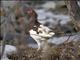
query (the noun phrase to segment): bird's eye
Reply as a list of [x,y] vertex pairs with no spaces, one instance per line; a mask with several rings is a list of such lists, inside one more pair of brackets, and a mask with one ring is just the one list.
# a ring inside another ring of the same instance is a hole
[[40,31],[39,29],[39,33],[42,33],[41,29]]

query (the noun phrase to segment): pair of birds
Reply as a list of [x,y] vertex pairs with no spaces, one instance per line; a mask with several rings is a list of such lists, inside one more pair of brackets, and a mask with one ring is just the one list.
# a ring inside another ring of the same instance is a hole
[[[36,12],[32,9],[31,8],[26,10],[25,9],[25,13],[27,10],[27,13],[30,18],[29,21],[30,19],[29,23],[30,21],[29,26],[30,27],[29,32],[30,36],[37,42],[38,46],[38,50],[40,50],[45,43],[46,45],[46,42],[44,41],[46,41],[51,37],[55,34],[51,29],[46,26],[43,25],[39,23],[37,17],[38,19],[38,16]],[[47,37],[48,39],[46,39]]]
[[[16,15],[17,20],[19,20],[18,22],[21,24],[23,20],[19,19],[20,17],[19,16],[20,16],[20,11],[23,11],[26,14],[28,19],[27,19],[28,21],[27,20],[26,27],[27,27],[26,30],[24,31],[26,33],[26,36],[27,34],[30,34],[30,35],[37,43],[38,44],[38,50],[40,50],[43,42],[44,41],[48,40],[46,38],[49,38],[52,37],[55,33],[51,29],[46,26],[42,25],[41,23],[39,23],[37,18],[38,18],[38,16],[37,13],[32,8],[23,8],[22,10],[17,9],[17,10],[15,11],[15,15]],[[22,16],[23,17],[23,16]],[[21,21],[20,20],[21,20]],[[24,28],[24,27],[23,27]],[[45,43],[46,43],[46,42]]]
[[[23,19],[19,19],[22,17],[24,17],[22,16],[24,12],[24,16],[26,15],[27,19],[28,18],[25,24],[27,25],[24,27],[20,27],[23,28],[24,28],[24,33],[25,33],[27,34],[25,35],[30,34],[31,37],[37,42],[38,46],[38,51],[41,47],[42,45],[41,42],[42,39],[42,42],[46,40],[46,38],[50,38],[51,37],[55,34],[51,29],[46,26],[45,26],[38,22],[38,18],[37,20],[38,16],[37,13],[31,8],[27,8],[23,7],[22,10],[18,8],[19,9],[15,10],[15,14],[17,19],[15,20],[18,20],[18,24],[22,24],[23,26],[22,21],[23,23]],[[23,12],[22,14],[21,16],[21,12]],[[24,21],[24,22],[25,22],[26,21]],[[26,28],[25,29],[25,27],[26,27]]]

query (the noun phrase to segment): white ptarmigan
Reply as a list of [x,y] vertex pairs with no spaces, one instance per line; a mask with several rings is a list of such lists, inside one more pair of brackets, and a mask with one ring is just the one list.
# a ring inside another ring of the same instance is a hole
[[[47,43],[44,41],[46,41],[46,38],[50,38],[51,37],[55,34],[51,29],[46,26],[45,26],[38,22],[38,16],[36,12],[32,9],[26,9],[28,16],[30,16],[29,27],[29,32],[31,37],[37,42],[38,46],[38,50],[40,50],[44,43],[43,42],[45,42],[45,45]],[[37,29],[34,29],[35,28]]]
[[40,25],[39,29],[38,27],[38,33],[39,31],[38,35],[36,31],[32,30],[28,31],[30,32],[30,36],[37,42],[38,46],[38,50],[40,50],[45,43],[46,45],[46,41],[50,38],[55,34],[51,29],[43,25]]

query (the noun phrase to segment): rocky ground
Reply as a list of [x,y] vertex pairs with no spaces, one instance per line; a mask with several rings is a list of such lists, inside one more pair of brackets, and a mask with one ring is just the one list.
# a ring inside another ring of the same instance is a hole
[[[52,50],[53,49],[51,54],[48,55],[50,56],[46,56],[48,57],[44,59],[55,60],[80,60],[80,41],[76,42],[65,43],[60,45],[53,48],[52,46]],[[22,50],[22,54],[17,55],[19,54],[14,54],[10,56],[8,56],[9,59],[14,60],[45,60],[43,59],[44,57],[42,56],[49,54],[47,53],[48,52],[44,53],[41,51],[37,51],[37,49],[28,47],[27,48],[23,47],[25,49]],[[20,57],[21,55],[21,59]]]

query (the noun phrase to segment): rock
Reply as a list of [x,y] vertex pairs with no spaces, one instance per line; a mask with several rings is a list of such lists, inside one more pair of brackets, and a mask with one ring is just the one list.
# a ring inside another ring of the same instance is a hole
[[43,8],[48,9],[55,9],[56,5],[56,3],[51,1],[49,2],[49,1],[42,5]]
[[8,55],[13,55],[11,54],[17,53],[17,48],[14,46],[10,45],[6,45],[5,48],[4,54],[5,53]]
[[70,21],[70,17],[68,15],[64,15],[60,14],[59,15],[55,15],[54,18],[55,18],[56,16],[57,20],[61,20],[60,23],[62,25],[66,24]]
[[47,19],[46,18],[45,10],[43,9],[35,9],[35,11],[38,15],[38,19],[41,20]]
[[[57,15],[52,12],[48,11],[47,11],[44,9],[37,9],[35,10],[38,15],[38,21],[43,24],[47,22],[50,22],[55,24],[57,20],[58,21],[61,20],[60,21],[61,26],[62,25],[66,24],[70,21],[70,17],[67,15],[61,14],[57,14]],[[57,25],[58,23],[57,21]]]
[[[1,60],[9,60],[7,56],[8,55],[16,54],[17,52],[17,48],[15,46],[9,45],[5,45],[5,49],[2,57]],[[1,51],[2,50],[2,46],[0,46]]]
[[78,4],[80,8],[80,1],[78,1]]
[[[69,16],[67,15],[63,15],[61,14],[57,15],[53,14],[51,18],[51,16],[49,17],[48,15],[49,18],[48,19],[39,21],[39,22],[43,24],[48,26],[49,27],[55,28],[58,24],[62,25],[60,26],[67,25],[67,23],[71,21]],[[48,24],[49,25],[47,25],[47,24]]]
[[42,5],[43,8],[48,9],[54,9],[52,10],[65,6],[65,2],[63,1],[49,1]]
[[60,8],[66,5],[64,1],[55,1],[56,5],[56,8]]
[[3,60],[9,60],[11,59],[7,59],[9,58],[5,55],[0,59]]
[[[73,41],[75,42],[80,40],[80,34],[76,34],[76,35],[70,36],[70,39],[69,36],[54,37],[48,40],[48,42],[56,45],[59,45],[65,43],[66,42],[67,43],[67,42],[70,42]],[[69,38],[69,39],[68,38]],[[67,39],[68,39],[68,40]]]

